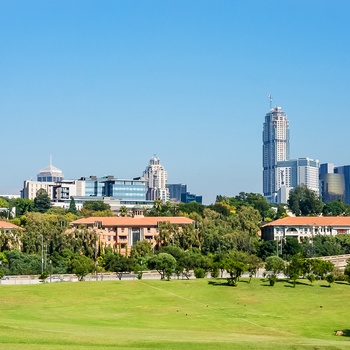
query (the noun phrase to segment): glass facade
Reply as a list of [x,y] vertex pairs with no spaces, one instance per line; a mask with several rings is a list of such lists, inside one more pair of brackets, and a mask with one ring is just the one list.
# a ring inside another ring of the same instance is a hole
[[146,182],[142,180],[127,180],[117,179],[110,177],[104,177],[106,178],[92,179],[86,180],[85,185],[85,195],[88,196],[111,197],[112,198],[138,201],[142,201],[146,200]]

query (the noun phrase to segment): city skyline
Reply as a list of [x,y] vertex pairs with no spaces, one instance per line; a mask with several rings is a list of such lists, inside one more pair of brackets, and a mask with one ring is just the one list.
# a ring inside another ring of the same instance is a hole
[[35,178],[37,171],[47,165],[49,155],[53,154],[53,164],[64,171],[65,178],[77,178],[94,174],[130,178],[141,175],[153,153],[158,155],[168,174],[168,183],[186,183],[193,193],[202,194],[205,205],[214,202],[216,195],[236,196],[240,191],[262,193],[261,127],[264,116],[271,109],[268,94],[273,94],[272,106],[281,106],[290,123],[291,159],[298,159],[306,155],[323,163],[330,162],[340,166],[350,164],[350,160],[344,146],[350,126],[350,70],[350,25],[348,18],[350,3],[344,0],[336,1],[282,2],[275,0],[264,2],[254,0],[249,2],[213,1],[192,2],[134,1],[63,1],[52,3],[40,0],[28,2],[6,1],[0,2],[0,41],[2,45],[0,92],[0,112],[3,147],[0,177],[0,194],[18,194],[25,179]]

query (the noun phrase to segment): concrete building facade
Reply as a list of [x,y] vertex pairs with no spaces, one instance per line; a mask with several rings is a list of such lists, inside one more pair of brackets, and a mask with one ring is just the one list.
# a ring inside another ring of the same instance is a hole
[[277,193],[276,184],[276,172],[277,162],[289,160],[289,123],[286,115],[281,108],[276,106],[267,113],[265,117],[265,121],[263,125],[263,193],[267,200],[272,203],[276,202]]

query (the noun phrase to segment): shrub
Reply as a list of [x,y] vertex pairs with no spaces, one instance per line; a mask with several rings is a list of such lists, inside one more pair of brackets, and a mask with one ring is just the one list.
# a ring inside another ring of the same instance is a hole
[[204,278],[206,274],[205,270],[201,268],[195,268],[194,270],[194,274],[196,278]]

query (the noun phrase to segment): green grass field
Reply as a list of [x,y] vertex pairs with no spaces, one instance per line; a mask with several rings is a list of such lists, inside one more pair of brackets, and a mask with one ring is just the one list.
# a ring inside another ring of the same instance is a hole
[[[236,288],[224,285],[225,281],[205,279],[204,280],[140,281],[129,281],[62,283],[35,285],[0,286],[1,313],[0,320],[0,349],[18,349],[195,349],[350,349],[350,284],[335,284],[329,289],[326,282],[318,282],[311,286],[301,284],[292,289],[289,283],[278,282],[274,287],[270,287],[259,279],[255,279],[249,284],[242,280]],[[334,336],[336,330],[344,330],[347,336]]]

